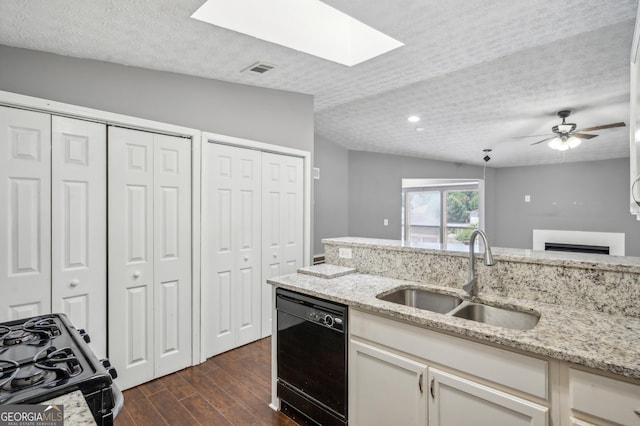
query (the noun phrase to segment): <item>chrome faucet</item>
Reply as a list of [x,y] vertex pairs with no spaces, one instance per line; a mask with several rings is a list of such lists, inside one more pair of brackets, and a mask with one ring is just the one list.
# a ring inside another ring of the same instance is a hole
[[492,255],[490,245],[485,234],[482,230],[476,229],[471,234],[469,243],[470,247],[469,251],[470,267],[469,281],[463,287],[464,290],[468,292],[472,296],[476,296],[478,292],[477,278],[475,274],[474,247],[476,236],[480,236],[483,242],[485,248],[484,253],[484,264],[487,266],[491,266],[495,265]]

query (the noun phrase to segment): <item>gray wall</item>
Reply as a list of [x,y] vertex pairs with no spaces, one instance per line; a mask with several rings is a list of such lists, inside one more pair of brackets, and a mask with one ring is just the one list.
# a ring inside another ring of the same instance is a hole
[[[171,124],[313,152],[314,148],[314,113],[312,96],[172,73],[125,66],[99,61],[69,57],[0,45],[0,90],[22,94]],[[312,231],[314,218],[312,210],[311,215]]]
[[[614,232],[624,232],[626,236],[626,254],[632,256],[640,256],[640,223],[629,212],[629,158],[590,162],[566,163],[556,165],[501,168],[495,170],[496,186],[496,205],[492,210],[495,217],[496,229],[492,238],[493,245],[504,247],[532,248],[532,229],[551,229]],[[531,203],[524,203],[524,195],[531,195]]]
[[348,159],[348,150],[316,134],[314,150],[314,167],[320,168],[320,180],[314,180],[314,254],[325,253],[321,242],[322,238],[349,236],[348,209],[349,196],[348,191],[349,172]]
[[[468,178],[481,179],[483,175],[483,167],[409,157],[357,151],[349,151],[349,236],[397,239],[401,238],[401,190],[403,178]],[[494,223],[493,218],[494,190],[494,169],[487,168],[485,186],[485,228],[489,236],[493,235]],[[389,220],[389,226],[382,225],[384,218]]]
[[10,47],[0,45],[0,90],[38,97],[57,101],[229,135],[313,152],[313,96],[231,83],[221,81],[131,67],[92,60],[72,58],[41,52]]

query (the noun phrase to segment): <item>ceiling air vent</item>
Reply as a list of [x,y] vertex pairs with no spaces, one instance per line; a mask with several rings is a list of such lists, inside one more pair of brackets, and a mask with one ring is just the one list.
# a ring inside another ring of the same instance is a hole
[[263,62],[257,62],[242,70],[241,72],[251,72],[259,74],[263,74],[271,70],[275,67],[275,65],[271,65]]

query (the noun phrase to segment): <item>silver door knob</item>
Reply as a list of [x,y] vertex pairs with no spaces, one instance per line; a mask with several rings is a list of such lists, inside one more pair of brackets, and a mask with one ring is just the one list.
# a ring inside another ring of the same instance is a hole
[[135,279],[139,278],[141,274],[140,275],[140,271],[135,271],[133,274],[133,278]]
[[278,257],[278,254],[277,253],[273,253],[273,257],[274,259]]
[[78,279],[74,279],[70,281],[70,285],[71,287],[75,287],[79,285],[79,281]]

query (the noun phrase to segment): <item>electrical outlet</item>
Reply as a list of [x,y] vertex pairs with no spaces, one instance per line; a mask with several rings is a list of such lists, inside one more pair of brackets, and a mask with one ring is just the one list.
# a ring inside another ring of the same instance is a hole
[[339,248],[339,257],[342,258],[347,259],[351,259],[352,257],[352,249],[350,248]]
[[525,195],[524,197],[524,201],[525,203],[529,203],[531,202],[531,198],[530,195]]
[[388,226],[389,222],[389,221],[388,219],[384,219],[383,221],[383,225],[386,226]]

